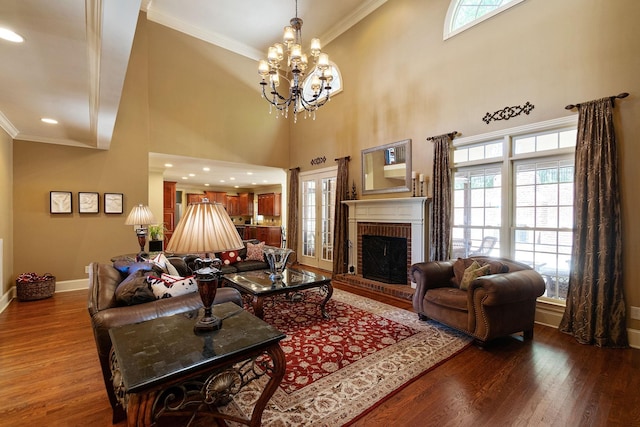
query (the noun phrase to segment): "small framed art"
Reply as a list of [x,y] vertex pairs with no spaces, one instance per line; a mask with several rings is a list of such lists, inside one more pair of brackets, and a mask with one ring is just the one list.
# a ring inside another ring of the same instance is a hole
[[109,214],[123,214],[123,193],[104,193],[104,213]]
[[50,213],[55,214],[68,214],[72,213],[72,193],[65,191],[50,191]]
[[78,192],[78,199],[79,213],[99,213],[99,193],[95,192]]

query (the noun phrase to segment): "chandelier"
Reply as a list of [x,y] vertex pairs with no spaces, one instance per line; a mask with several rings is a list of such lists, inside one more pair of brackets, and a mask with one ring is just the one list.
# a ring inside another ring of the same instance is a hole
[[[303,22],[298,16],[298,9],[296,0],[296,16],[290,20],[290,26],[284,27],[283,43],[276,43],[268,48],[267,60],[259,60],[258,72],[261,77],[262,95],[270,104],[270,114],[274,107],[276,111],[276,118],[281,111],[287,118],[291,107],[296,122],[298,113],[305,111],[305,119],[309,112],[315,120],[315,111],[330,101],[331,83],[333,79],[332,70],[328,54],[321,52],[320,40],[316,38],[311,39],[310,54],[313,60],[309,73],[305,74],[310,66],[308,57],[302,50],[302,35],[301,30]],[[288,83],[281,86],[281,79]],[[286,63],[284,61],[286,51]]]

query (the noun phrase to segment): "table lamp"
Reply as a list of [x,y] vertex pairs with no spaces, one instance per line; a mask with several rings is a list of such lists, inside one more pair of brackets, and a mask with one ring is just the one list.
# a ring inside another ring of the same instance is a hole
[[222,204],[210,202],[205,198],[203,202],[190,204],[174,231],[165,251],[183,254],[205,254],[205,259],[199,258],[195,260],[195,273],[199,294],[202,300],[205,311],[204,316],[198,320],[194,327],[195,333],[217,330],[221,327],[221,320],[212,314],[212,306],[217,290],[219,279],[222,275],[220,268],[222,264],[219,259],[211,259],[210,255],[219,252],[242,249],[244,245],[232,221]]
[[147,226],[156,223],[156,221],[149,207],[139,204],[132,209],[125,222],[125,225],[134,225],[140,248],[140,254],[144,253],[145,243],[146,245]]

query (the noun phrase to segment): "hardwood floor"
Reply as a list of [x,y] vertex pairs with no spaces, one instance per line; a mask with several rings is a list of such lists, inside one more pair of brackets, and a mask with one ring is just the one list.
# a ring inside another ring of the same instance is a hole
[[[570,337],[552,328],[536,325],[533,341],[522,342],[514,337],[501,340],[485,350],[471,347],[410,384],[356,422],[355,426],[609,426],[640,426],[640,350],[602,349],[578,344]],[[13,301],[0,316],[0,426],[111,426],[111,412],[101,378],[100,369],[86,306],[86,291],[74,291],[55,295],[46,300],[27,302]]]

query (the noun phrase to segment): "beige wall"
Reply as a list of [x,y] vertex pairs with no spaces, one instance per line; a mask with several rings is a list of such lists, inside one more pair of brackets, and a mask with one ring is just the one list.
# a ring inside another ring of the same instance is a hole
[[[141,16],[111,150],[104,152],[23,142],[14,145],[14,236],[14,272],[33,270],[55,272],[62,280],[84,277],[84,267],[90,260],[105,260],[114,254],[136,250],[135,239],[123,216],[55,217],[48,214],[48,192],[53,189],[76,191],[124,191],[128,208],[146,198],[149,190],[146,153],[152,151],[290,168],[298,166],[304,171],[330,166],[336,157],[351,156],[350,176],[360,190],[360,150],[409,138],[413,140],[413,169],[430,177],[432,168],[432,146],[425,138],[456,130],[468,136],[575,114],[564,109],[565,105],[628,91],[631,95],[616,106],[624,228],[625,293],[629,304],[640,306],[640,274],[632,266],[640,241],[640,231],[633,214],[640,209],[640,198],[632,187],[639,181],[640,169],[635,166],[640,147],[635,141],[640,129],[640,79],[640,28],[635,21],[640,14],[640,3],[635,0],[564,0],[560,2],[529,0],[447,41],[442,40],[443,22],[450,0],[396,0],[387,2],[359,24],[325,47],[341,69],[345,90],[319,111],[316,120],[299,120],[295,125],[268,114],[268,106],[259,96],[255,62],[147,21]],[[523,105],[527,100],[536,106],[532,113],[489,125],[480,120],[487,113],[512,105]],[[312,167],[309,160],[325,156],[328,163]],[[631,327],[640,328],[640,322],[629,321]]]
[[[359,24],[327,46],[326,50],[341,69],[345,90],[318,112],[316,121],[300,121],[292,127],[291,164],[309,171],[309,159],[318,156],[335,157],[351,155],[350,175],[360,190],[360,150],[408,138],[413,140],[413,170],[432,176],[432,144],[426,141],[426,137],[456,131],[469,136],[575,114],[564,109],[565,105],[630,91],[631,97],[618,102],[615,110],[618,136],[624,229],[624,277],[626,298],[629,305],[640,306],[640,272],[633,267],[640,240],[640,229],[635,218],[640,206],[640,197],[634,188],[640,177],[640,170],[636,165],[640,152],[637,137],[640,133],[640,78],[640,27],[636,24],[640,13],[640,3],[635,0],[564,0],[559,2],[528,0],[485,22],[446,41],[442,41],[442,29],[449,1],[396,0],[388,2]],[[536,106],[530,114],[487,125],[481,119],[486,114],[512,105],[523,105],[527,100]],[[640,321],[629,321],[631,327],[640,328]]]
[[13,229],[13,145],[11,137],[4,130],[0,129],[0,238],[1,242],[0,249],[0,299],[13,285],[15,277],[13,275]]

